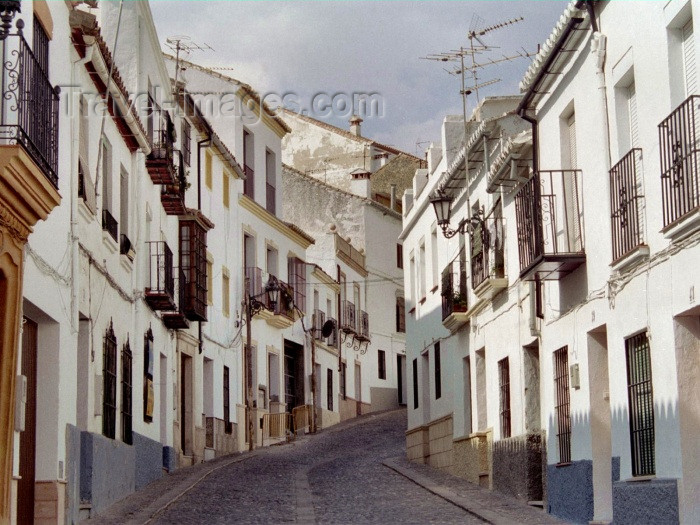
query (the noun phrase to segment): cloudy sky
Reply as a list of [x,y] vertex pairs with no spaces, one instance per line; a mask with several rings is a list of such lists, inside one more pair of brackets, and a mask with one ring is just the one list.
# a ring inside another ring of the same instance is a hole
[[[366,116],[362,134],[415,154],[426,147],[421,143],[439,139],[441,122],[445,114],[461,114],[459,78],[444,71],[452,65],[419,58],[469,46],[467,34],[471,27],[488,27],[508,19],[524,17],[523,21],[481,37],[485,44],[499,48],[477,57],[477,61],[509,55],[525,50],[532,52],[547,38],[566,5],[564,0],[474,1],[286,1],[217,1],[155,0],[150,3],[161,43],[169,37],[183,35],[200,45],[208,44],[214,51],[193,51],[186,58],[251,84],[261,94],[289,94],[287,100],[333,124],[346,128],[348,124],[342,106],[356,94],[370,93],[382,101],[381,114]],[[517,94],[517,85],[529,63],[529,59],[520,59],[479,70],[479,83],[500,77],[501,82],[483,89],[479,95]],[[468,97],[469,111],[475,106],[475,94]],[[335,112],[325,108],[336,102]]]

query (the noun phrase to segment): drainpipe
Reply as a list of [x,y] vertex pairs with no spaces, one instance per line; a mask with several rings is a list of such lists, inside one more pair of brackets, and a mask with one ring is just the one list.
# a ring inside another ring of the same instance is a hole
[[610,137],[609,114],[606,93],[606,81],[605,77],[604,66],[606,55],[607,36],[597,31],[593,33],[591,44],[591,53],[595,55],[596,61],[596,74],[598,94],[598,109],[604,118],[605,122],[605,148],[607,156],[607,171],[611,166]]
[[[208,147],[211,143],[211,137],[208,137],[197,142],[197,210],[201,212],[201,147]],[[202,321],[198,321],[198,349],[200,355],[203,351],[203,344]]]

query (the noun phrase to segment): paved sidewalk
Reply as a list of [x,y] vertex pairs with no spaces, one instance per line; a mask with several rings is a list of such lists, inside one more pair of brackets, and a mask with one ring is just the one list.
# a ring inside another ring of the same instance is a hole
[[432,493],[461,508],[476,517],[488,523],[496,525],[527,524],[562,524],[566,522],[546,513],[542,510],[528,505],[516,499],[480,487],[465,480],[428,466],[408,461],[404,455],[382,461],[384,465]]

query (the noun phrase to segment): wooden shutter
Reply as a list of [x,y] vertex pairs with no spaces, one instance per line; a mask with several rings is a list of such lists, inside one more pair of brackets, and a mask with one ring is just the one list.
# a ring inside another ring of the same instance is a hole
[[567,121],[568,142],[569,148],[570,169],[577,169],[577,158],[576,137],[575,114],[573,114]]
[[693,37],[693,25],[691,19],[682,29],[682,45],[685,83],[686,91],[686,97],[696,93],[697,89],[697,76],[695,56],[695,41]]

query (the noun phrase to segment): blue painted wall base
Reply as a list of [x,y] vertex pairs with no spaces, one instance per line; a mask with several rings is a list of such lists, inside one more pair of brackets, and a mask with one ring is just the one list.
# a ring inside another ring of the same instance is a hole
[[579,460],[563,466],[547,465],[547,494],[548,512],[566,520],[576,523],[586,524],[593,519],[594,513],[593,486],[592,479],[593,473],[591,460]]
[[615,525],[664,524],[679,524],[678,492],[677,479],[651,479],[644,481],[620,481],[613,483],[613,520]]

